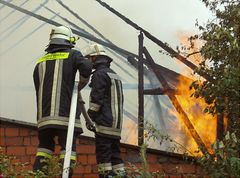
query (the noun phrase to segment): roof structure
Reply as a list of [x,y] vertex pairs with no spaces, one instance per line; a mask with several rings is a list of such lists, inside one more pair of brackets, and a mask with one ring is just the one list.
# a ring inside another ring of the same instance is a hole
[[[7,9],[4,17],[0,19],[1,24],[8,24],[7,28],[2,31],[0,39],[1,43],[9,38],[13,41],[10,37],[14,36],[14,43],[1,50],[0,58],[2,65],[14,65],[16,62],[2,61],[7,56],[11,56],[11,50],[17,48],[20,53],[29,53],[27,61],[25,64],[29,68],[21,73],[22,77],[31,76],[33,68],[35,62],[43,53],[37,55],[30,53],[21,45],[24,41],[33,44],[37,49],[43,42],[35,34],[39,34],[40,29],[44,28],[45,33],[47,30],[46,25],[59,25],[64,24],[69,25],[72,29],[73,33],[82,37],[84,43],[79,49],[85,45],[92,42],[96,42],[105,46],[114,60],[112,66],[122,78],[125,98],[124,107],[124,131],[122,135],[122,142],[135,145],[143,143],[144,130],[139,127],[142,121],[138,118],[142,118],[155,126],[157,130],[176,139],[179,143],[184,145],[188,142],[194,142],[194,148],[200,146],[203,152],[207,150],[201,136],[195,128],[193,123],[189,118],[187,113],[178,101],[176,95],[180,95],[187,91],[178,90],[179,82],[179,77],[190,82],[193,80],[182,75],[159,64],[151,55],[148,48],[143,45],[144,38],[149,40],[159,47],[167,52],[170,56],[175,58],[188,67],[193,70],[197,67],[184,57],[179,54],[165,43],[154,36],[149,32],[132,21],[117,11],[101,0],[96,0],[96,4],[98,3],[113,15],[121,19],[137,31],[139,40],[135,39],[139,45],[138,51],[135,53],[120,47],[101,33],[99,30],[78,14],[82,14],[77,12],[60,0],[52,1],[42,0],[40,5],[32,4],[28,6],[31,2],[27,0],[19,2],[9,0],[9,1],[0,0],[1,8]],[[23,109],[23,107],[19,107],[19,103],[11,106],[1,103],[1,113],[0,117],[11,118],[16,118],[11,113],[15,110],[19,117],[32,117],[35,111],[34,104],[34,91],[33,86],[25,85],[19,81],[14,81],[14,77],[9,76],[8,80],[3,80],[4,82],[0,86],[2,90],[7,90],[10,94],[14,87],[19,86],[18,91],[23,98],[25,106],[31,106],[32,111],[27,114],[27,109]],[[162,150],[167,150],[173,144],[166,140],[161,146],[159,142],[149,141],[150,147]],[[83,97],[89,95],[89,87],[83,92]],[[19,18],[13,19],[12,14],[19,14]],[[87,130],[84,134],[92,136]],[[4,71],[5,75],[11,71]],[[22,68],[22,64],[16,63]],[[7,98],[7,96],[2,96],[0,92],[1,97]],[[24,8],[26,7],[32,7],[32,9]],[[8,84],[15,82],[15,85]],[[7,23],[8,19],[12,23]],[[19,67],[14,66],[15,70]],[[84,100],[88,101],[87,96]],[[56,9],[62,9],[57,12]],[[24,59],[15,59],[19,61]],[[172,113],[178,113],[178,116]],[[26,28],[26,24],[30,25]],[[34,122],[33,118],[30,122]]]

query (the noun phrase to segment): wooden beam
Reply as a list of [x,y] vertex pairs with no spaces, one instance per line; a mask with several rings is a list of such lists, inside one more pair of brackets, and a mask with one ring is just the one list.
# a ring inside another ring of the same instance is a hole
[[[167,93],[167,95],[170,99],[173,105],[180,115],[180,117],[187,128],[190,134],[198,145],[201,150],[203,153],[207,153],[208,151],[204,143],[192,124],[187,115],[178,101],[175,95],[170,93]],[[145,47],[143,48],[143,52],[148,61],[150,66],[161,84],[162,84],[163,88],[167,90],[171,89],[168,83],[159,71],[154,67],[155,63],[154,61]]]
[[182,90],[172,89],[158,88],[154,88],[156,89],[145,89],[144,91],[144,95],[164,95],[171,94],[178,95],[182,95],[186,94],[186,91]]
[[144,71],[143,64],[143,34],[141,31],[138,37],[139,41],[139,48],[138,73],[138,145],[141,146],[144,142],[144,92],[143,94],[144,88],[144,80],[143,75]]

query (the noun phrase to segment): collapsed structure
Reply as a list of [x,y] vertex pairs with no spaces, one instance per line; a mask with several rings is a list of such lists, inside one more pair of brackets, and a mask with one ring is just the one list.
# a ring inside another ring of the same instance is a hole
[[[108,52],[116,58],[114,62],[115,67],[122,73],[122,78],[124,82],[125,96],[134,96],[134,100],[128,97],[125,97],[124,113],[125,121],[124,125],[126,133],[124,132],[122,138],[123,142],[136,145],[140,145],[145,142],[144,137],[144,125],[145,121],[149,122],[156,126],[156,129],[164,134],[177,139],[177,142],[188,145],[188,140],[192,140],[195,144],[195,148],[200,147],[202,152],[208,152],[208,145],[206,140],[200,132],[206,132],[203,130],[197,130],[192,119],[190,119],[188,113],[179,100],[178,95],[186,94],[186,91],[179,90],[178,86],[182,79],[190,83],[192,80],[162,66],[156,63],[156,59],[153,59],[147,48],[144,45],[144,37],[150,40],[168,53],[171,57],[175,58],[193,70],[197,67],[195,65],[170,47],[165,43],[155,37],[150,33],[100,0],[95,0],[101,5],[123,20],[128,24],[139,32],[138,40],[139,46],[138,55],[117,46],[108,39],[70,8],[64,4],[61,0],[57,0],[57,3],[63,8],[93,31],[99,38],[96,37],[84,29],[78,26],[73,22],[53,11],[45,5],[48,2],[46,1],[33,11],[22,8],[6,1],[0,0],[0,3],[7,7],[12,8],[27,15],[35,18],[45,23],[57,26],[62,24],[58,22],[35,13],[39,8],[43,7],[52,14],[55,19],[55,16],[71,26],[73,33],[82,37],[86,42],[93,41],[103,45],[108,48]],[[171,148],[171,143],[167,140],[160,145],[159,142],[149,142],[150,147],[161,150],[168,151],[169,145]],[[171,113],[173,112],[179,113],[176,115]],[[217,133],[210,133],[214,136]],[[206,75],[202,77],[208,78]],[[136,94],[136,90],[138,90],[137,96]],[[190,147],[194,145],[189,145]]]

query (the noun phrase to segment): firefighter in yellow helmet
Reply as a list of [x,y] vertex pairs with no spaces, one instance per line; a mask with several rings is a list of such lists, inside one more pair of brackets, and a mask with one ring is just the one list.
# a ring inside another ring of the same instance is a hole
[[[33,168],[34,171],[40,170],[44,172],[43,168],[46,164],[43,159],[52,157],[55,145],[54,138],[56,135],[58,138],[58,142],[61,147],[61,153],[60,158],[64,158],[69,117],[70,111],[71,99],[75,80],[75,76],[78,70],[80,78],[79,87],[78,85],[79,91],[88,83],[92,69],[92,65],[90,61],[83,57],[80,51],[73,49],[75,43],[78,38],[72,34],[72,32],[70,28],[66,26],[60,26],[53,28],[50,34],[49,44],[45,50],[46,54],[38,60],[33,73],[34,84],[36,92],[37,108],[37,117],[38,135],[39,143]],[[78,106],[77,108],[73,142],[71,160],[76,162],[76,137],[83,132],[80,121],[80,110]]]
[[95,122],[95,126],[96,156],[100,178],[107,178],[112,176],[118,175],[122,177],[126,177],[126,172],[124,167],[124,163],[120,155],[120,142],[122,126],[123,112],[123,96],[122,83],[119,76],[110,68],[110,64],[112,60],[106,53],[104,48],[98,44],[92,44],[87,47],[85,51],[85,57],[89,58],[92,61],[94,70],[89,87],[91,87],[89,108],[88,113],[91,119]]

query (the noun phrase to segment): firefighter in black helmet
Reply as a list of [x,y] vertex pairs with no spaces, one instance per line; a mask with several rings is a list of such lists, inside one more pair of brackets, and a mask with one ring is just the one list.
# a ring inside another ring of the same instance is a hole
[[[41,161],[46,158],[51,158],[53,154],[55,145],[54,138],[56,135],[58,138],[58,142],[61,147],[61,153],[60,158],[64,158],[68,124],[70,111],[71,100],[75,79],[76,72],[78,71],[80,76],[79,83],[79,92],[88,83],[92,68],[91,62],[82,56],[81,52],[73,49],[75,42],[78,38],[72,34],[72,32],[70,28],[66,26],[59,26],[54,28],[53,28],[50,34],[50,39],[49,44],[45,50],[46,54],[38,60],[34,70],[33,76],[36,93],[37,105],[37,117],[38,135],[39,143],[35,161],[33,168],[33,171],[42,170],[46,163],[47,162]],[[82,133],[82,130],[80,120],[80,110],[77,106],[73,143],[71,157],[71,161],[76,161],[76,136]]]
[[106,53],[104,49],[101,45],[97,44],[87,46],[85,53],[85,57],[89,58],[92,61],[94,70],[89,87],[91,87],[89,108],[88,113],[90,117],[95,123],[96,156],[98,167],[99,174],[100,178],[109,178],[117,175],[121,177],[126,177],[126,173],[123,161],[120,155],[120,142],[122,126],[123,110],[123,96],[122,83],[119,76],[110,68],[110,64],[112,60]]

